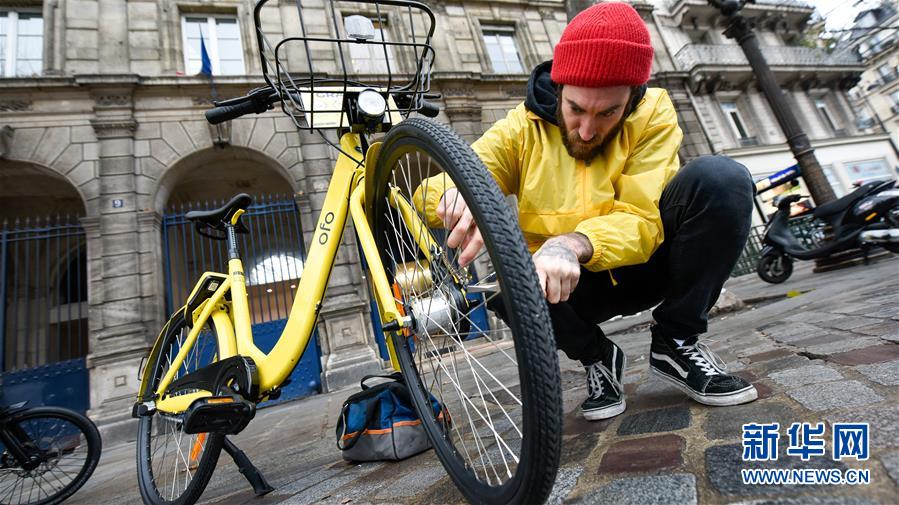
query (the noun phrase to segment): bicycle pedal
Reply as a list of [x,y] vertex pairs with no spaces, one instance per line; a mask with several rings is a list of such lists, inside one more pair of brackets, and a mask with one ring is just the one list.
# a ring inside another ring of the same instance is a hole
[[183,432],[187,434],[194,434],[210,432],[219,434],[234,435],[243,430],[254,417],[256,412],[256,405],[236,395],[201,398],[194,401],[184,414]]

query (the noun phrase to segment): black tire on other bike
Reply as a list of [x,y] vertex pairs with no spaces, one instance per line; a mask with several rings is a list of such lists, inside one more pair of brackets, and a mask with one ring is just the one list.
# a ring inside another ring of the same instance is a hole
[[[141,497],[146,505],[191,505],[199,499],[214,471],[224,442],[224,435],[211,433],[185,434],[182,430],[181,416],[168,416],[158,412],[141,417],[138,424],[137,453],[138,481]],[[190,330],[183,316],[183,311],[178,311],[169,322],[160,351],[155,361],[146,365],[153,368],[151,389],[155,389],[168,370]],[[218,347],[215,332],[206,327],[200,334],[174,378],[175,379],[210,364],[217,359]]]
[[[543,503],[551,491],[559,465],[561,441],[562,398],[558,361],[548,310],[539,285],[536,271],[512,210],[479,158],[459,136],[442,124],[415,117],[398,124],[385,136],[375,168],[375,181],[368,181],[366,188],[373,188],[370,219],[389,280],[401,294],[396,301],[416,323],[413,333],[391,335],[417,410],[438,456],[462,494],[473,503]],[[427,218],[414,196],[422,182],[442,173],[451,180],[469,207],[486,245],[471,269],[460,267],[456,258],[459,251],[447,248],[445,231]],[[388,201],[391,188],[396,189],[414,207],[445,254],[441,260],[427,262],[409,225]],[[477,325],[471,309],[460,304],[459,285],[471,293],[476,285],[486,297],[476,304],[499,308],[508,327],[496,321],[486,330]],[[435,409],[432,397],[443,407]]]
[[71,410],[55,407],[34,407],[12,414],[6,422],[6,432],[31,445],[28,449],[38,449],[41,461],[37,468],[27,471],[18,466],[17,462],[0,440],[0,505],[53,505],[61,503],[83,486],[93,473],[99,461],[101,452],[101,437],[96,427],[88,418]]
[[757,272],[760,278],[768,283],[777,284],[784,282],[791,276],[793,269],[793,263],[792,258],[785,254],[781,253],[770,253],[762,256],[757,263]]

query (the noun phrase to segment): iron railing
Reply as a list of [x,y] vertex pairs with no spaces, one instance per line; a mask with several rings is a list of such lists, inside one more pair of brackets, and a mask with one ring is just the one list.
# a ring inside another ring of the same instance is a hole
[[[241,219],[250,232],[238,236],[241,254],[246,274],[248,295],[254,324],[284,319],[289,313],[305,259],[305,251],[299,212],[293,199],[283,195],[256,196],[247,213]],[[204,237],[195,232],[193,223],[186,221],[185,214],[192,210],[208,210],[220,207],[227,200],[181,204],[167,212],[163,219],[163,247],[165,260],[166,310],[171,313],[183,304],[200,276],[207,271],[226,273],[228,257],[226,243]]]
[[[799,0],[755,0],[753,4],[746,5],[751,8],[754,7],[759,8],[764,7],[800,9],[812,11],[814,6],[806,2]],[[669,12],[674,13],[678,8],[682,4],[700,7],[710,6],[707,0],[666,0],[665,4]]]
[[[254,203],[240,220],[249,230],[247,234],[237,234],[246,277],[254,344],[264,353],[270,352],[282,334],[293,303],[305,260],[305,251],[299,209],[290,195],[266,195],[254,197]],[[184,216],[190,210],[207,210],[220,207],[226,200],[183,204],[171,209],[163,218],[163,251],[165,267],[166,307],[169,314],[182,305],[202,273],[208,271],[226,273],[228,257],[226,243],[201,236]],[[280,399],[267,401],[264,406],[319,392],[321,387],[320,350],[315,332],[310,343],[290,377],[290,383],[284,385]]]
[[87,264],[85,233],[78,219],[72,216],[17,219],[0,223],[0,302],[0,372],[13,372],[74,359],[83,359],[88,351],[87,295],[88,291]]
[[[822,49],[792,46],[762,46],[761,49],[769,65],[773,67],[782,66],[827,67],[858,67],[861,71],[865,68],[855,55],[847,54],[830,54]],[[691,71],[696,67],[705,65],[732,66],[750,66],[741,47],[736,45],[687,44],[675,54],[675,59],[680,70]]]
[[[744,249],[731,275],[735,277],[756,272],[756,266],[761,254],[766,225],[758,225],[752,227]],[[793,234],[802,245],[808,248],[817,247],[820,243],[819,233],[823,224],[808,214],[791,218],[789,222],[790,228]]]

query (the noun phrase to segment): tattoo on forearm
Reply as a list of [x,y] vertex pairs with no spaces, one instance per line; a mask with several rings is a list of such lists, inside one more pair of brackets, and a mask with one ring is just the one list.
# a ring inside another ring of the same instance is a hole
[[535,257],[552,257],[565,260],[575,265],[578,265],[578,258],[576,254],[567,247],[559,243],[547,242],[535,253]]

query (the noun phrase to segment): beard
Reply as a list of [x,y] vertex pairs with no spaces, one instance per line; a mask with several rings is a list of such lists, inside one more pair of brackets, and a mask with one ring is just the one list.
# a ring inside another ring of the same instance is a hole
[[604,135],[598,135],[588,142],[582,141],[577,131],[570,131],[567,127],[562,114],[562,107],[561,92],[559,92],[556,111],[556,119],[559,126],[562,137],[563,144],[570,156],[577,160],[588,161],[594,158],[605,150],[608,145],[617,135],[621,130],[628,115],[623,115],[613,128]]

